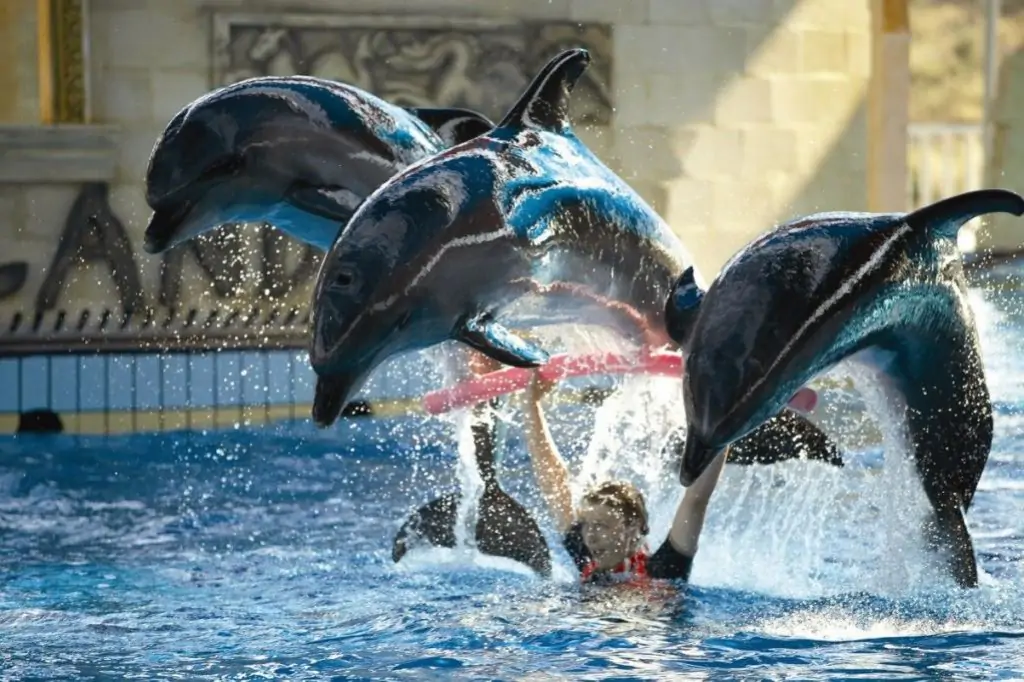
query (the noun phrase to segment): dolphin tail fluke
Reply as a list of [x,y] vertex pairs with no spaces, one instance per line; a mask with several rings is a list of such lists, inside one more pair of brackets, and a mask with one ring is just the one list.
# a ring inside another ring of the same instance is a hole
[[[475,406],[472,430],[476,463],[485,488],[477,504],[476,547],[482,553],[514,560],[529,567],[540,575],[549,576],[551,571],[551,560],[547,543],[536,522],[526,509],[502,489],[497,478],[497,443],[492,411],[497,401]],[[392,550],[393,561],[398,562],[413,547],[424,544],[450,548],[455,547],[460,493],[450,493],[434,500],[420,508],[409,517],[395,537]]]
[[[783,412],[731,446],[727,464],[744,465],[768,465],[795,459],[802,459],[821,462],[838,467],[844,467],[842,455],[836,443],[811,421],[789,409]],[[686,444],[683,428],[670,435],[667,447],[681,460],[684,456]]]
[[993,213],[1006,213],[1018,216],[1024,215],[1024,198],[1012,191],[1000,189],[984,189],[964,193],[939,201],[908,214],[904,220],[917,230],[925,229],[945,238],[955,238],[960,228],[971,220],[980,216]]
[[455,546],[456,540],[455,528],[460,497],[458,493],[450,493],[438,498],[419,508],[404,523],[394,538],[392,550],[392,560],[397,563],[405,556],[408,551],[422,544],[451,548]]
[[[551,572],[551,560],[548,545],[536,522],[526,509],[497,485],[485,490],[477,505],[477,523],[475,531],[476,549],[484,554],[511,559],[527,566],[540,575],[549,576]],[[409,517],[395,536],[391,558],[397,563],[413,548],[425,545],[451,548],[455,547],[460,493],[450,493],[434,500],[420,508]]]
[[485,491],[479,505],[476,539],[477,547],[482,553],[508,558],[522,563],[541,575],[548,577],[551,573],[551,560],[548,545],[535,520],[526,509],[496,484]]
[[407,110],[425,123],[431,128],[450,146],[460,144],[475,138],[488,132],[494,128],[494,123],[481,113],[470,109],[462,108],[418,107],[408,107]]
[[569,97],[574,87],[591,62],[590,52],[580,47],[562,52],[551,60],[547,64],[536,76],[519,99],[496,127],[518,129],[533,127],[558,132],[568,129],[569,123]]
[[810,420],[790,410],[785,410],[748,435],[731,446],[727,463],[747,465],[756,464],[772,464],[793,459],[802,459],[818,461],[838,467],[844,467],[844,462],[837,444]]
[[690,265],[680,276],[676,282],[666,302],[665,314],[667,331],[670,337],[681,347],[685,345],[690,330],[697,316],[704,293],[697,281],[694,267]]

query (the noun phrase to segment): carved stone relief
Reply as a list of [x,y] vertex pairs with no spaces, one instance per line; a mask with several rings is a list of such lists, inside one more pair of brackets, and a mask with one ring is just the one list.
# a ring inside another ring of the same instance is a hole
[[106,262],[116,285],[122,310],[141,310],[145,305],[145,298],[131,242],[124,226],[110,208],[108,201],[109,189],[105,183],[90,183],[85,185],[73,204],[65,221],[65,225],[45,279],[37,292],[36,310],[45,311],[56,307],[69,273],[78,265],[97,261]]
[[216,82],[226,84],[254,76],[303,74],[346,81],[402,106],[456,106],[476,109],[499,120],[528,82],[554,54],[569,47],[587,47],[595,58],[573,96],[574,122],[583,125],[608,125],[611,119],[610,83],[612,38],[610,25],[450,18],[446,17],[270,14],[222,14],[215,15],[214,69]]
[[0,300],[10,297],[18,293],[23,287],[28,275],[28,263],[21,261],[0,264]]

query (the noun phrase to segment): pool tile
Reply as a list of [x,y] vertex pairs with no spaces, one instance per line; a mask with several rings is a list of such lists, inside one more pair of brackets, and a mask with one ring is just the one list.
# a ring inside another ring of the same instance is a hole
[[316,376],[309,362],[309,356],[306,351],[292,353],[292,359],[294,368],[295,388],[293,399],[297,404],[312,403],[315,396]]
[[188,406],[188,388],[187,377],[189,361],[189,356],[182,354],[169,354],[162,357],[163,367],[162,400],[164,409],[180,409]]
[[48,362],[48,358],[44,356],[23,357],[21,368],[22,374],[20,404],[21,412],[32,410],[49,408],[50,398],[50,382]]
[[79,359],[73,355],[52,356],[50,363],[50,379],[51,409],[59,413],[74,413],[78,411],[79,393],[78,379],[79,369]]
[[286,351],[269,351],[268,356],[268,366],[269,404],[276,405],[286,405],[291,403],[293,393],[291,373],[292,369],[292,355]]
[[223,406],[237,406],[241,404],[241,397],[240,356],[238,352],[230,351],[223,351],[215,354],[215,367],[217,378],[215,403],[218,407]]
[[20,398],[19,375],[20,358],[6,358],[0,360],[0,413],[9,412],[18,412]]
[[213,354],[209,353],[200,353],[189,356],[189,365],[188,386],[189,394],[188,405],[192,408],[212,408],[215,404],[215,388],[214,384],[215,366]]
[[267,351],[247,351],[240,354],[240,375],[241,391],[243,404],[250,406],[262,406],[267,403],[268,391],[268,361]]
[[161,405],[161,383],[160,379],[161,357],[157,355],[140,355],[135,358],[135,395],[136,408],[140,410],[150,410],[159,409]]
[[107,409],[115,411],[130,410],[134,407],[135,397],[135,360],[133,356],[125,355],[110,355],[108,367],[109,377],[109,392]]
[[84,411],[102,411],[106,409],[106,393],[109,377],[107,370],[109,356],[82,356],[78,357],[79,365],[79,377],[80,409]]

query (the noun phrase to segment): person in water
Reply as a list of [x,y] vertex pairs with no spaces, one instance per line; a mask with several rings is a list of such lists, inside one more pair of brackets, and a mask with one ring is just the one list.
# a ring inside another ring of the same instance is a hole
[[[564,545],[585,581],[622,574],[670,579],[688,579],[708,505],[726,460],[735,464],[771,464],[799,456],[800,449],[793,447],[793,441],[806,444],[812,458],[843,467],[838,448],[814,424],[797,415],[784,416],[789,432],[733,445],[686,491],[676,511],[668,538],[652,556],[647,554],[648,514],[643,496],[633,483],[609,480],[586,491],[578,505],[573,505],[568,471],[549,433],[541,403],[554,386],[535,373],[526,393],[525,419],[526,443],[537,483],[552,513]],[[471,423],[475,460],[483,489],[476,503],[475,547],[482,553],[516,560],[544,576],[551,575],[551,558],[548,543],[532,515],[501,487],[496,466],[504,438],[498,427],[502,399],[493,399],[471,407]],[[399,563],[414,546],[455,547],[461,490],[443,495],[414,511],[397,532],[392,547],[392,560]],[[501,368],[500,363],[473,351],[466,362],[471,373],[480,376]]]
[[550,434],[541,402],[556,384],[544,380],[536,371],[527,393],[525,413],[526,442],[538,486],[549,507],[563,544],[584,582],[622,576],[658,579],[688,580],[709,502],[728,455],[724,453],[687,489],[676,511],[669,534],[655,553],[649,555],[646,540],[649,530],[647,509],[643,495],[635,485],[626,481],[608,481],[597,484],[583,494],[578,505],[574,505],[569,483],[569,472]]

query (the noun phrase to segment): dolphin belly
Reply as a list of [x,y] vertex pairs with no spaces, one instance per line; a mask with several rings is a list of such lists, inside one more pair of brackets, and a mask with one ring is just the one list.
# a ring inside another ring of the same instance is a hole
[[226,214],[224,222],[261,223],[269,224],[302,243],[308,244],[324,252],[328,250],[339,232],[344,226],[343,222],[311,213],[296,207],[287,202],[277,202],[264,207],[244,206],[235,212]]

